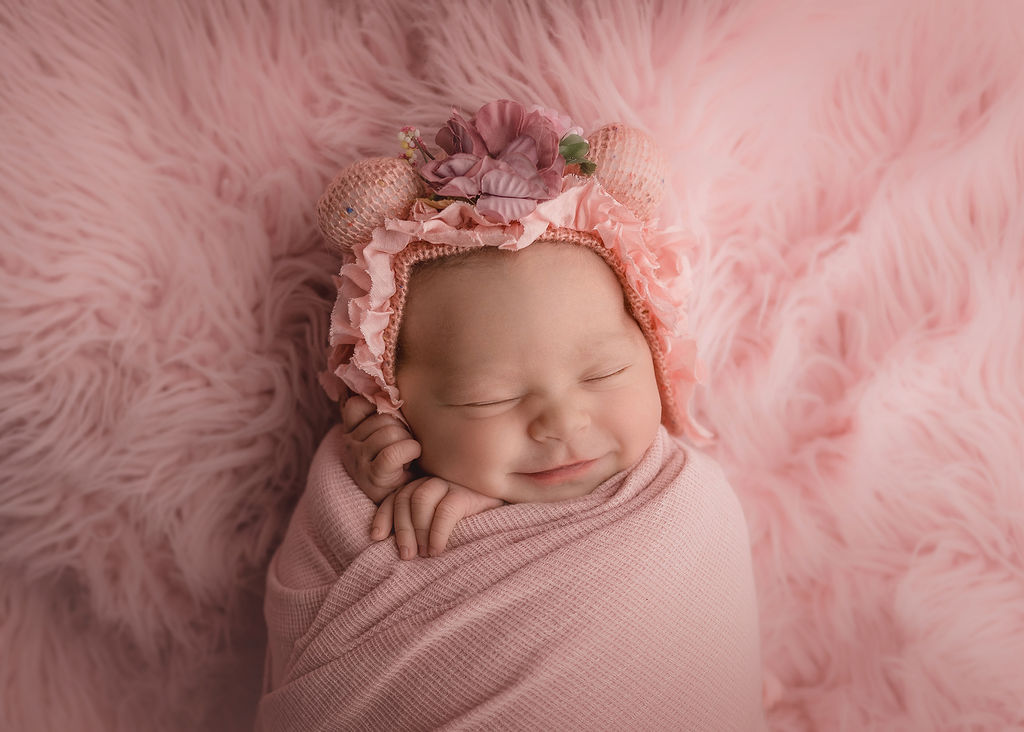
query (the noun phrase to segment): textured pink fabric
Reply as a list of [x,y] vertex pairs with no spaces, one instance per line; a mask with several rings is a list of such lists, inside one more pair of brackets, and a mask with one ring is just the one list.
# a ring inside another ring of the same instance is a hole
[[642,461],[581,498],[556,503],[507,505],[461,521],[445,554],[430,560],[399,561],[392,541],[370,543],[368,531],[374,507],[341,469],[337,428],[328,435],[314,460],[307,488],[269,571],[266,607],[270,643],[259,725],[262,730],[365,729],[409,730],[446,729],[599,730],[646,729],[753,732],[764,728],[756,601],[743,511],[717,465],[699,452],[682,448],[663,428]]

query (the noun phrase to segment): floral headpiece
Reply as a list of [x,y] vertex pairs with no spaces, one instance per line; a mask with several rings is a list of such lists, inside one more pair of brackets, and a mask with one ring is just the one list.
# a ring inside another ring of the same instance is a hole
[[434,139],[444,153],[431,154],[416,129],[406,126],[399,134],[403,155],[357,161],[339,173],[318,203],[318,223],[330,246],[344,260],[336,283],[339,292],[332,315],[328,367],[320,381],[333,399],[341,399],[345,387],[370,399],[380,412],[399,415],[402,403],[394,379],[394,356],[411,269],[418,263],[486,245],[516,251],[537,241],[562,242],[586,246],[603,258],[618,276],[628,304],[651,349],[663,405],[663,421],[670,430],[701,441],[710,435],[691,418],[686,407],[701,373],[694,342],[686,332],[685,301],[689,292],[689,267],[683,252],[685,234],[680,230],[659,229],[651,218],[664,193],[665,160],[650,136],[622,124],[605,125],[585,138],[569,118],[547,109],[501,100],[483,105],[469,121],[456,110]]
[[492,222],[507,224],[530,213],[538,202],[554,198],[561,192],[562,180],[567,165],[576,165],[578,172],[590,175],[597,167],[586,157],[590,146],[582,136],[582,128],[572,126],[571,119],[537,106],[528,111],[521,104],[507,100],[501,100],[483,106],[469,122],[455,109],[445,127],[437,133],[436,142],[448,155],[436,159],[426,148],[416,129],[406,126],[399,135],[408,161],[415,164],[417,150],[425,159],[418,171],[429,187],[439,196],[473,202],[478,213]]

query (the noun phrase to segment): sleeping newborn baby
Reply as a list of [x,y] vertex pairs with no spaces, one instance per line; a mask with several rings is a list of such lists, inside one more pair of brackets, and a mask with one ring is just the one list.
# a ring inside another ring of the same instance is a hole
[[[587,164],[575,163],[562,117],[503,101],[484,106],[470,123],[456,114],[437,139],[449,155],[419,168],[435,193],[425,199],[404,161],[378,160],[343,171],[321,202],[321,227],[345,250],[332,329],[330,371],[358,396],[346,402],[343,421],[321,443],[299,505],[268,573],[266,609],[269,643],[259,722],[260,729],[622,729],[763,730],[758,629],[748,541],[741,508],[715,463],[671,434],[701,435],[685,408],[698,373],[694,350],[682,327],[685,268],[673,232],[658,232],[646,223],[661,174],[651,163],[650,140],[630,128],[609,125],[591,136]],[[485,172],[509,168],[525,178],[523,159],[535,160],[535,177],[556,187],[547,198],[540,181],[517,187]],[[397,216],[394,203],[367,203],[375,184],[416,194]],[[387,214],[365,231],[347,224],[355,212],[376,207]],[[529,204],[484,200],[517,192],[538,196]],[[567,162],[582,174],[596,162],[597,176],[564,175]],[[413,478],[405,468],[415,458],[425,477]],[[394,527],[398,548],[380,541]],[[343,390],[329,378],[324,385],[338,398]],[[404,563],[417,553],[431,559]]]

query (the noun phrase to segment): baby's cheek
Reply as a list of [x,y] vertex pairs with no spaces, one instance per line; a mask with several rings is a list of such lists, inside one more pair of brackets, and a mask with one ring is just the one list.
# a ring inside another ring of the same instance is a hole
[[492,483],[497,475],[501,474],[508,464],[507,450],[509,443],[508,436],[503,436],[500,429],[496,429],[494,425],[484,423],[470,434],[466,436],[461,458],[467,473],[472,474],[478,482]]
[[458,425],[457,428],[436,431],[434,438],[423,444],[423,455],[420,462],[422,469],[429,473],[474,490],[480,491],[484,483],[489,482],[498,462],[495,446],[499,443],[494,439],[486,425],[481,422],[475,425]]
[[460,458],[460,450],[456,440],[436,437],[433,439],[422,441],[422,452],[420,460],[420,466],[424,472],[450,481],[457,482],[456,476],[460,471],[460,467],[463,462]]
[[655,439],[661,420],[662,404],[656,385],[653,390],[645,386],[636,390],[624,399],[621,405],[620,418],[618,425],[620,439],[625,447],[625,459],[631,464],[640,459]]

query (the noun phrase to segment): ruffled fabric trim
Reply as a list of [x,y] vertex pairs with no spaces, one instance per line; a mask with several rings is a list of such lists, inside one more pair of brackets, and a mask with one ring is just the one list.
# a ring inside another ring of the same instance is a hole
[[385,332],[394,314],[391,305],[397,286],[392,263],[397,254],[416,241],[466,248],[490,246],[508,250],[520,250],[543,238],[548,229],[566,228],[595,234],[623,262],[628,283],[650,306],[657,343],[663,354],[667,381],[674,388],[678,420],[689,437],[703,442],[711,434],[694,421],[687,408],[696,384],[704,378],[694,342],[687,332],[686,304],[691,284],[689,264],[684,253],[684,232],[678,227],[660,230],[636,218],[630,210],[610,195],[596,179],[566,176],[560,196],[539,204],[532,213],[507,225],[493,223],[477,213],[472,204],[456,202],[439,211],[420,200],[413,207],[408,220],[390,219],[374,231],[370,241],[353,247],[354,259],[343,265],[335,281],[339,294],[331,315],[329,369],[321,375],[321,383],[332,398],[339,399],[343,393],[342,384],[373,402],[379,412],[399,416],[402,403],[397,388],[384,377]]

